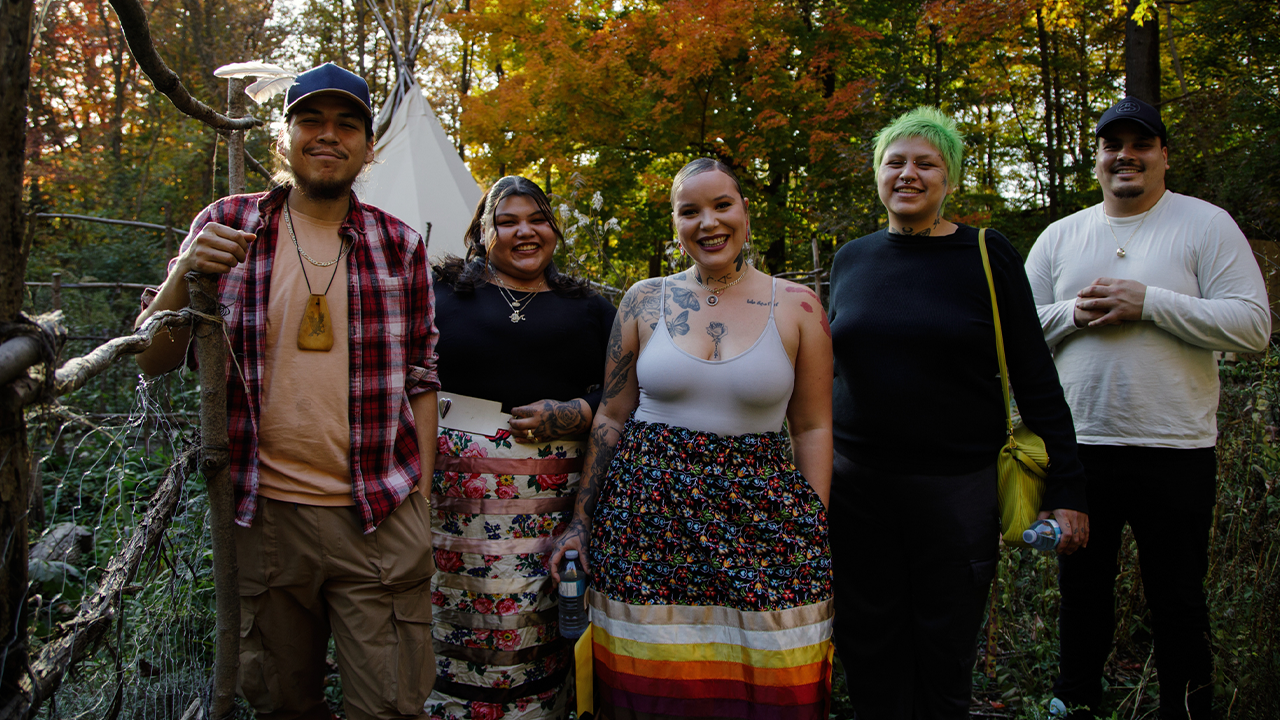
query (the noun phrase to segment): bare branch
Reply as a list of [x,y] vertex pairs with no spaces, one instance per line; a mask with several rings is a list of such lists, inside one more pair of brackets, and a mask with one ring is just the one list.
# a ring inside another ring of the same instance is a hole
[[249,168],[263,177],[274,187],[278,184],[272,174],[262,164],[246,151],[245,154],[245,160],[246,164]]
[[139,0],[111,0],[111,5],[115,10],[129,46],[129,50],[158,91],[166,95],[178,109],[187,115],[212,127],[225,130],[246,129],[263,125],[263,121],[249,116],[234,119],[218,113],[192,96],[175,73],[165,64],[156,49],[151,35],[148,18]]
[[58,369],[54,385],[54,396],[60,396],[81,388],[90,380],[103,372],[121,355],[141,353],[150,346],[157,332],[163,328],[178,327],[190,324],[190,315],[181,311],[160,311],[148,318],[134,334],[110,340],[84,356],[70,360]]
[[175,228],[146,222],[122,220],[75,214],[59,213],[37,213],[36,217],[42,219],[69,219],[108,224],[136,227],[169,232],[185,237],[188,231],[184,228]]
[[181,495],[187,477],[196,471],[196,451],[192,449],[184,452],[175,460],[150,502],[148,511],[122,551],[111,560],[96,592],[83,602],[75,618],[61,626],[61,634],[43,647],[38,658],[31,663],[30,673],[19,682],[19,691],[7,705],[0,709],[0,720],[8,720],[33,716],[36,709],[58,689],[65,674],[90,653],[115,620],[125,588],[133,577],[147,552],[155,547],[168,527]]
[[[140,353],[150,346],[156,333],[161,329],[189,325],[191,321],[189,314],[182,311],[162,311],[151,316],[134,334],[110,340],[84,356],[70,360],[56,371],[52,396],[57,397],[81,388],[90,380],[103,372],[121,355]],[[13,399],[21,406],[29,405],[41,399],[40,385],[27,378],[20,378],[12,383]],[[20,372],[35,363],[27,363],[25,367],[19,368]]]

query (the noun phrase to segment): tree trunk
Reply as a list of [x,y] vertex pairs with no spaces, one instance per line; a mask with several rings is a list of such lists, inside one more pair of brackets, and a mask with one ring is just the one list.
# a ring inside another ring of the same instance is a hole
[[[29,78],[32,0],[4,0],[0,8],[0,258],[0,326],[16,319],[24,300],[24,279],[30,248],[22,199]],[[18,690],[18,683],[27,666],[25,603],[27,584],[27,513],[29,498],[29,451],[22,406],[12,401],[10,388],[0,388],[0,537],[10,538],[0,546],[0,698],[14,697]]]
[[1153,12],[1141,27],[1132,18],[1132,14],[1139,0],[1128,0],[1127,5],[1129,17],[1126,22],[1125,51],[1126,94],[1140,99],[1153,105],[1160,105],[1160,56],[1158,14]]
[[1046,143],[1045,153],[1048,179],[1046,199],[1048,214],[1048,219],[1051,223],[1059,218],[1059,171],[1059,159],[1056,140],[1057,136],[1054,119],[1053,83],[1050,66],[1049,40],[1042,11],[1037,9],[1036,13],[1042,84],[1042,99],[1044,106],[1044,132]]

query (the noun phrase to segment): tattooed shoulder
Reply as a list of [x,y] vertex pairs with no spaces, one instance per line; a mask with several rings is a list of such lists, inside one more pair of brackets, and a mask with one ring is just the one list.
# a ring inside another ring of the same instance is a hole
[[619,308],[619,312],[624,322],[639,318],[647,322],[652,321],[657,315],[660,303],[659,293],[661,286],[660,279],[648,279],[637,283],[628,291]]

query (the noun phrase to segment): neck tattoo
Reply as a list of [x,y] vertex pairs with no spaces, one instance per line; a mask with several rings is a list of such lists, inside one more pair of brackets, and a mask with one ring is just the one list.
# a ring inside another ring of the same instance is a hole
[[745,278],[746,272],[740,273],[738,277],[719,288],[714,289],[703,283],[700,273],[695,270],[695,281],[706,291],[711,294],[704,299],[708,306],[715,306],[719,301],[719,295],[740,282]]

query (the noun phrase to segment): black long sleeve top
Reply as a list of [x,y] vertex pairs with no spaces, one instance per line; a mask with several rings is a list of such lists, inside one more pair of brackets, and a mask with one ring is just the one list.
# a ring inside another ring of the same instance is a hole
[[[979,250],[978,229],[960,224],[954,234],[934,237],[906,236],[882,230],[846,243],[836,254],[832,268],[829,313],[835,364],[833,405],[835,450],[855,461],[880,470],[908,474],[951,475],[972,472],[992,464],[1007,436],[990,295]],[[1044,439],[1051,460],[1042,508],[1086,510],[1083,467],[1078,459],[1071,415],[1043,334],[1021,258],[1003,235],[988,229],[987,243],[995,282],[1011,386],[1024,423]]]
[[486,283],[477,285],[473,293],[456,294],[446,282],[435,283],[438,371],[442,390],[502,402],[503,411],[544,399],[564,401],[583,397],[595,413],[601,398],[606,347],[616,310],[604,297],[566,298],[549,291],[540,293],[520,310],[526,319],[516,323],[510,321],[512,310],[496,286]]

